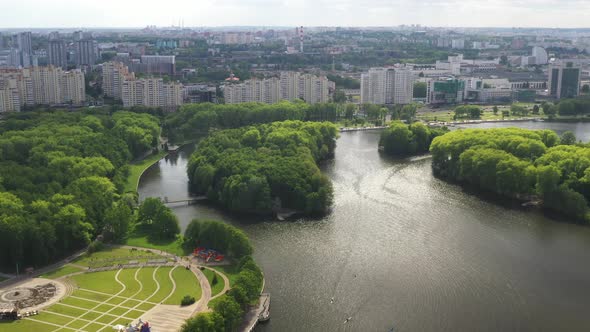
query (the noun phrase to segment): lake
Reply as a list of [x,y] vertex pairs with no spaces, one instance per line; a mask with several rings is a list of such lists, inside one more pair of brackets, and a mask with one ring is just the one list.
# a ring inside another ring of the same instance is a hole
[[[255,248],[255,258],[266,274],[266,290],[272,294],[271,321],[258,327],[256,331],[387,331],[393,327],[397,331],[581,331],[590,330],[590,228],[565,222],[508,202],[485,199],[432,176],[430,156],[396,160],[382,155],[376,150],[380,132],[345,132],[339,138],[334,160],[322,165],[323,171],[334,181],[335,201],[332,212],[323,218],[281,222],[268,218],[248,218],[224,213],[212,205],[181,205],[173,207],[184,228],[192,218],[217,219],[236,225],[248,234]],[[139,189],[140,197],[166,197],[170,200],[189,198],[186,167],[191,148],[155,164],[142,177]],[[510,125],[533,129],[550,128],[560,132],[571,129],[579,139],[590,140],[590,124],[523,122]],[[468,128],[507,126],[506,122],[474,125]]]

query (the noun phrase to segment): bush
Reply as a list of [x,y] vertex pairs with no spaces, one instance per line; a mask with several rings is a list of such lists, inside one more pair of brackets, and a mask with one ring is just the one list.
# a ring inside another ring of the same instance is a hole
[[89,245],[87,250],[88,254],[92,254],[92,253],[100,251],[104,248],[104,244],[103,242],[99,240],[95,240]]
[[187,295],[183,297],[181,301],[181,306],[187,306],[195,303],[196,302],[195,298],[189,295]]
[[212,286],[216,285],[218,282],[217,273],[215,273],[212,280]]

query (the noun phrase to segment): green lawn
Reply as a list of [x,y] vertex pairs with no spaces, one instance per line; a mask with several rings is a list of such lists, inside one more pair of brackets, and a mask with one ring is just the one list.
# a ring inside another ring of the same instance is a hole
[[172,284],[169,277],[169,273],[172,268],[168,267],[160,268],[156,271],[156,279],[160,285],[160,289],[149,299],[150,302],[159,303],[165,298],[169,295],[172,290]]
[[146,235],[136,234],[132,234],[128,239],[126,245],[160,250],[180,256],[187,254],[182,247],[182,239],[180,238],[171,241],[167,241],[161,242],[150,241]]
[[193,272],[184,268],[180,267],[175,269],[172,273],[174,279],[176,284],[176,288],[172,296],[165,301],[165,304],[169,304],[180,305],[181,300],[185,295],[189,295],[194,297],[197,302],[200,299],[202,290],[201,290],[199,282],[197,278]]
[[115,294],[122,290],[122,286],[116,282],[115,277],[117,270],[113,270],[111,271],[104,271],[91,273],[87,273],[79,275],[72,276],[71,279],[75,281],[78,287],[97,291],[105,293]]
[[214,269],[225,274],[228,278],[230,282],[230,287],[233,286],[240,272],[235,265],[230,265],[228,266],[217,266],[211,267]]
[[126,285],[125,289],[119,296],[132,298],[130,297],[134,296],[140,289],[140,285],[135,279],[135,275],[137,271],[136,269],[123,269],[119,274],[119,279],[122,283]]
[[147,299],[152,296],[157,288],[156,282],[154,280],[154,272],[157,268],[142,268],[138,275],[138,279],[141,283],[143,287],[141,291],[133,298],[143,300]]
[[[115,277],[117,270],[81,274],[70,277],[81,289],[74,290],[72,296],[64,299],[48,308],[32,319],[40,320],[49,324],[39,323],[26,319],[17,322],[5,323],[0,323],[0,332],[17,331],[51,331],[58,328],[48,323],[91,332],[101,330],[106,332],[105,325],[127,324],[133,319],[139,318],[148,310],[152,308],[153,304],[140,302],[147,299],[151,302],[160,302],[172,292],[172,282],[169,277],[172,268],[168,267],[160,268],[151,268],[125,269],[119,273],[119,280],[126,285],[126,289],[117,297],[109,300],[111,294],[115,294],[122,290],[122,286],[116,282]],[[171,274],[177,285],[176,291],[166,303],[173,304],[179,304],[182,297],[189,294],[197,299],[201,298],[201,291],[198,280],[192,271],[177,267]],[[46,275],[54,277],[60,273],[66,274],[63,269],[59,269]],[[160,283],[160,287],[156,293],[157,285],[154,278]],[[116,303],[128,308],[114,307]],[[92,290],[106,294],[95,293],[84,289]],[[116,318],[122,314],[125,318]],[[108,299],[108,303],[100,304]],[[97,312],[89,312],[90,308]],[[95,323],[89,322],[96,319]],[[135,277],[137,271],[137,281]]]
[[106,247],[101,251],[81,256],[73,261],[76,264],[85,266],[94,267],[110,266],[127,263],[131,260],[137,260],[141,262],[153,259],[157,259],[161,257],[160,255],[153,253],[149,251],[129,249],[120,247]]
[[[212,292],[211,296],[214,296],[220,293],[223,289],[225,285],[224,279],[217,273],[211,270],[207,269],[202,269],[204,270],[200,270],[205,274],[211,286],[211,292]],[[213,279],[216,274],[217,276],[217,282],[214,286],[213,284]]]
[[78,267],[68,264],[65,265],[57,269],[44,274],[40,276],[41,278],[56,279],[60,277],[74,273],[84,271]]
[[146,158],[140,162],[134,164],[130,164],[130,174],[127,179],[126,185],[124,191],[127,192],[136,192],[139,184],[139,180],[144,171],[152,165],[164,157],[168,153],[164,152],[159,152],[158,154],[152,155]]
[[[16,320],[18,321],[4,322],[0,322],[0,332],[21,332],[42,331],[52,331],[56,329],[55,326],[39,323],[28,320]],[[66,331],[72,331],[70,330],[63,330]]]

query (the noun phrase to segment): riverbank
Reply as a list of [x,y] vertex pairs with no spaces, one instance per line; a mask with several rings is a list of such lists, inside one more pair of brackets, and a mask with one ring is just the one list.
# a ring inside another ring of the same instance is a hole
[[153,165],[166,156],[169,153],[165,151],[160,151],[156,154],[153,154],[147,157],[136,163],[129,164],[129,175],[127,178],[127,182],[125,187],[124,192],[137,192],[139,181],[142,175],[149,167]]

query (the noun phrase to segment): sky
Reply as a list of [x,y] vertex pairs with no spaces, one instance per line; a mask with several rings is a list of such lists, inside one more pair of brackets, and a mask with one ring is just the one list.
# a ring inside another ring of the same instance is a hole
[[0,0],[0,28],[40,28],[143,27],[148,25],[169,26],[183,20],[185,27],[216,26],[394,26],[402,24],[419,24],[438,27],[538,27],[582,28],[590,27],[590,0],[306,0],[175,0],[169,1],[153,0]]

